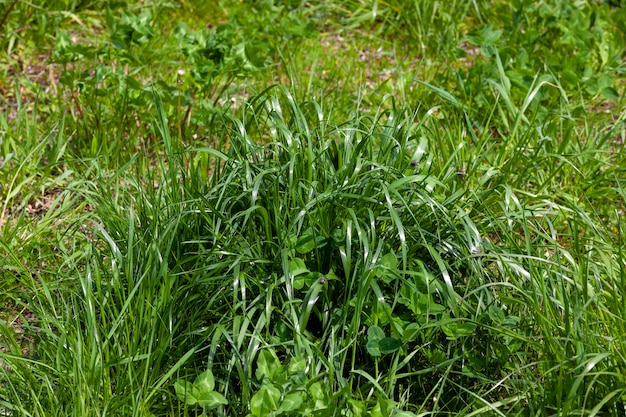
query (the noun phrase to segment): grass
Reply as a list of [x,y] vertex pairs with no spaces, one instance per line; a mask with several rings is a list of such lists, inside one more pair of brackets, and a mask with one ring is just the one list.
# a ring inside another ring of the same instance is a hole
[[8,59],[0,64],[0,185],[0,413],[12,416],[340,415],[345,416],[621,416],[626,398],[624,211],[626,162],[620,148],[624,141],[624,7],[604,1],[568,2],[369,2],[219,1],[210,8],[198,1],[93,2],[0,3],[1,46]]

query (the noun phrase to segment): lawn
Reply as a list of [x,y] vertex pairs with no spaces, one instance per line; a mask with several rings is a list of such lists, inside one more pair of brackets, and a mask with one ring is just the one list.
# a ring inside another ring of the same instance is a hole
[[626,6],[623,1],[587,0],[344,0],[169,0],[3,0],[0,9],[0,416],[343,416],[350,417],[481,416],[622,416],[626,414],[626,207]]

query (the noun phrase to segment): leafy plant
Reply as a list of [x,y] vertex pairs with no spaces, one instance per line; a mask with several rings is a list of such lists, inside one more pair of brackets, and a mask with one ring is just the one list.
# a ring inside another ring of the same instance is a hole
[[371,326],[368,330],[368,335],[367,350],[373,357],[381,356],[381,354],[388,354],[396,352],[401,347],[402,343],[400,340],[392,337],[386,337],[385,334],[381,328],[377,326]]
[[178,399],[188,405],[197,405],[203,408],[204,411],[213,409],[223,405],[229,404],[224,396],[215,390],[215,380],[213,374],[210,370],[207,370],[197,376],[193,383],[183,380],[177,380],[174,385]]
[[154,35],[153,30],[151,26],[152,16],[149,11],[144,11],[137,15],[129,11],[124,11],[120,19],[111,14],[107,15],[107,23],[111,33],[110,37],[113,47],[119,50],[130,50],[132,46],[136,46],[146,44]]

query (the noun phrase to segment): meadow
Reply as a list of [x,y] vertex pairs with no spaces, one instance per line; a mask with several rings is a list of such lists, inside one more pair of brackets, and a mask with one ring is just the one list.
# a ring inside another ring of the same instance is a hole
[[0,9],[0,416],[344,416],[348,417],[485,416],[622,416],[626,414],[626,173],[626,4],[620,0],[309,0],[39,0],[3,0]]

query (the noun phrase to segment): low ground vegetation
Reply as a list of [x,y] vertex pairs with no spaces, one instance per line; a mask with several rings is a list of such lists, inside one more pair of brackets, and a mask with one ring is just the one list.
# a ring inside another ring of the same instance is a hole
[[163,1],[47,0],[38,5],[17,0],[0,3],[0,93],[0,342],[0,414],[11,416],[446,416],[622,416],[626,411],[626,270],[624,217],[626,184],[624,88],[626,31],[625,4],[607,1],[346,1]]

